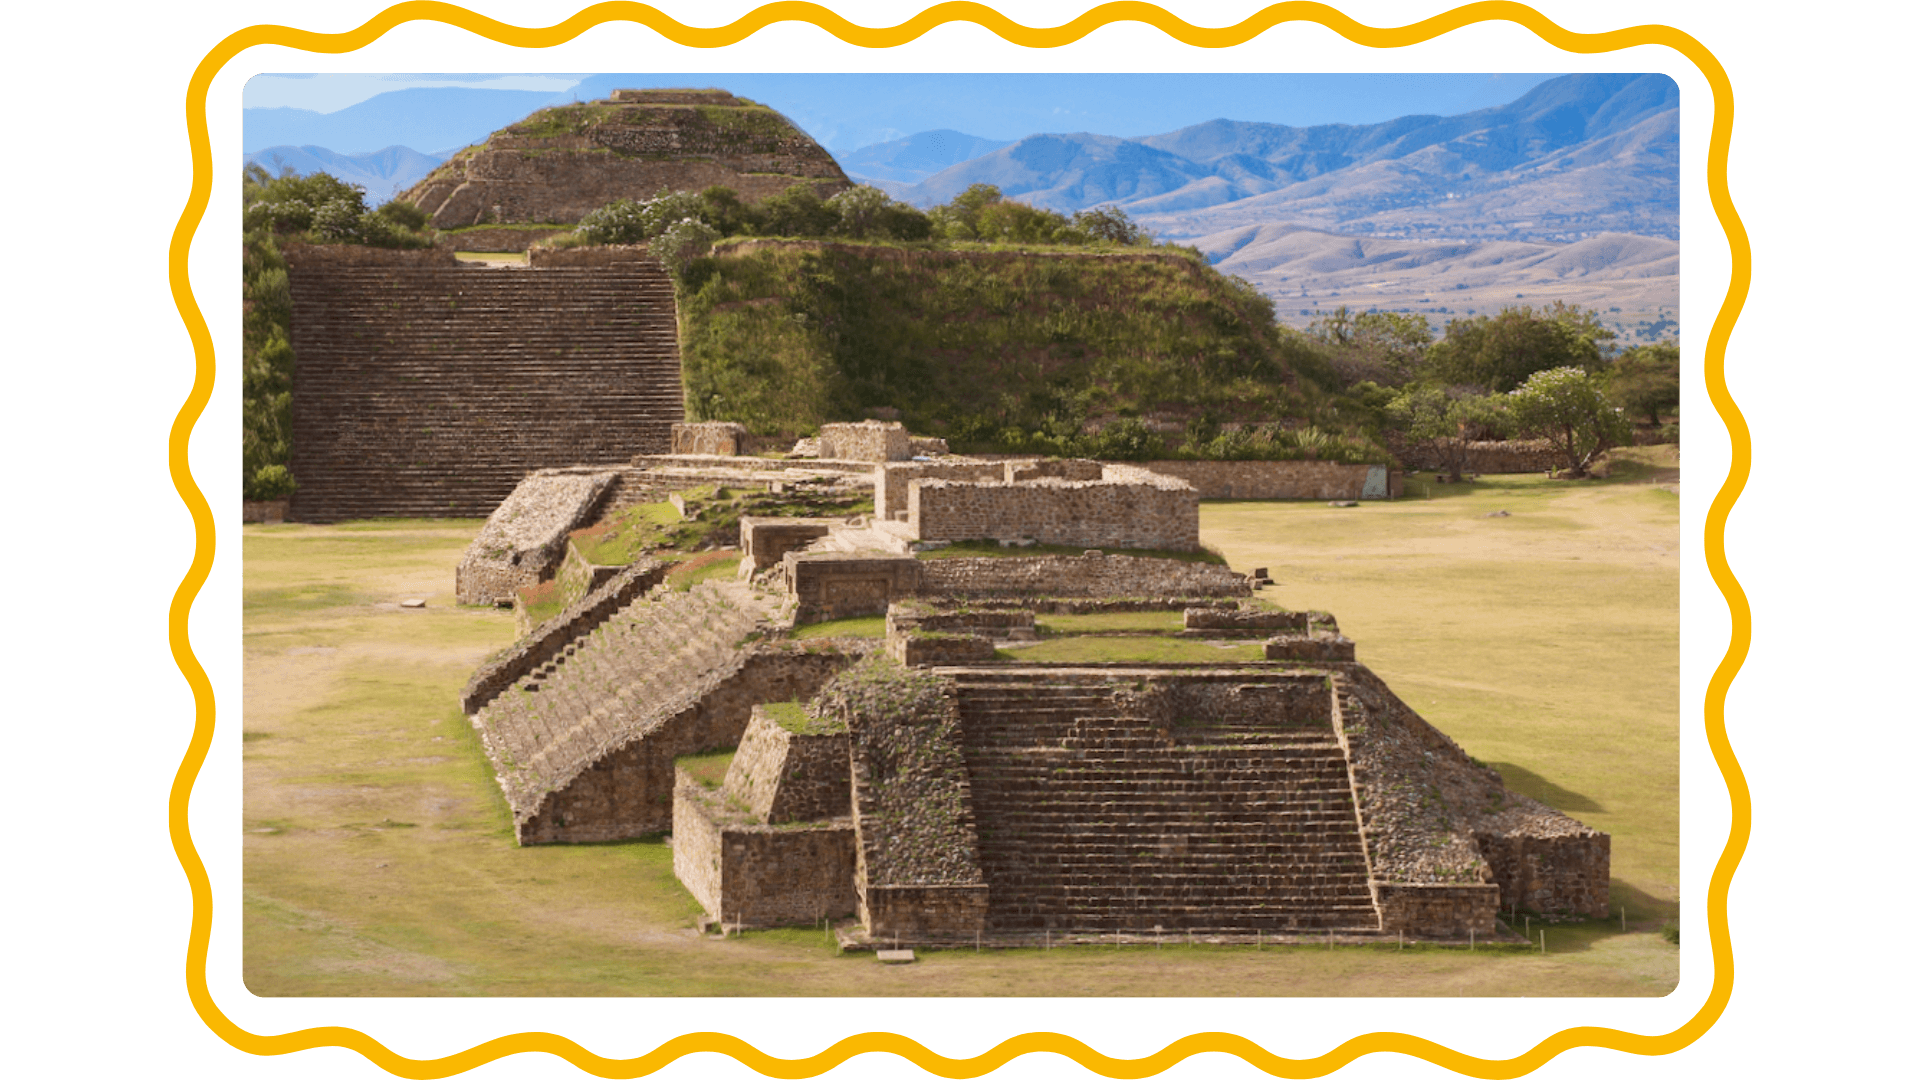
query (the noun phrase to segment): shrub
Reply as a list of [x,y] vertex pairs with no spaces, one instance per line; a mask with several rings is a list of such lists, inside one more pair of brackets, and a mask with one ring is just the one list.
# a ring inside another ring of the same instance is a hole
[[297,485],[292,475],[285,465],[275,463],[262,466],[253,472],[245,486],[245,498],[252,500],[274,500],[286,498],[292,494]]

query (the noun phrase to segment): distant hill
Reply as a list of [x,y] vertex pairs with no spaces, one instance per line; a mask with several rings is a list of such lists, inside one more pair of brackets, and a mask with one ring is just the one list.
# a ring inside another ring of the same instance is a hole
[[423,152],[442,156],[483,139],[500,127],[520,119],[555,97],[550,92],[461,88],[412,88],[384,93],[329,114],[294,108],[251,108],[243,110],[243,152],[249,154],[275,146],[322,146],[344,154],[368,153],[394,145],[423,148]]
[[945,169],[901,191],[899,196],[924,207],[944,201],[973,183],[994,183],[1005,194],[1067,213],[1101,203],[1118,204],[1164,238],[1187,239],[1246,225],[1291,221],[1339,231],[1393,235],[1564,240],[1603,230],[1678,237],[1678,86],[1659,74],[1582,74],[1546,81],[1511,104],[1451,117],[1409,116],[1377,124],[1296,127],[1221,119],[1131,141],[1088,133],[1035,135]]
[[1008,145],[1009,141],[984,139],[948,128],[920,133],[901,139],[865,146],[837,157],[842,167],[851,177],[869,182],[880,180],[901,184],[915,184],[947,168]]
[[1601,320],[1629,342],[1677,309],[1679,244],[1670,239],[1610,233],[1564,244],[1523,241],[1428,241],[1331,233],[1291,224],[1246,225],[1200,238],[1193,243],[1219,271],[1245,278],[1274,300],[1280,320],[1301,327],[1343,305],[1357,311],[1380,309],[1424,313],[1437,330],[1449,319],[1493,312],[1510,305],[1547,306],[1557,299],[1599,311]]
[[423,154],[404,146],[391,146],[370,153],[341,154],[322,146],[274,146],[248,154],[246,159],[249,164],[259,164],[276,176],[286,167],[302,177],[322,170],[344,181],[362,186],[367,193],[370,205],[382,203],[426,176],[444,159],[440,156]]

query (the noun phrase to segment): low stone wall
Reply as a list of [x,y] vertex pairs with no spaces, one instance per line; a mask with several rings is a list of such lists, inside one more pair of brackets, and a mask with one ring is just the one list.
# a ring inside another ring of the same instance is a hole
[[919,631],[909,631],[897,634],[890,633],[887,638],[888,654],[901,664],[911,667],[922,666],[968,664],[990,661],[995,658],[996,649],[991,639],[976,635]]
[[742,573],[755,573],[780,563],[788,552],[799,550],[831,532],[831,525],[823,518],[778,518],[743,516],[739,522],[743,566],[749,567]]
[[534,669],[559,655],[571,642],[591,632],[613,614],[664,580],[670,567],[646,556],[617,573],[605,586],[585,596],[539,626],[504,653],[482,664],[463,689],[460,698],[462,709],[469,716],[476,714],[484,705]]
[[1183,611],[1183,626],[1186,631],[1203,631],[1221,635],[1268,636],[1277,631],[1305,631],[1308,625],[1309,613],[1261,609],[1188,608]]
[[1105,478],[1107,466],[1097,461],[1081,459],[1037,459],[1030,461],[1008,461],[1003,463],[1004,480],[1008,482],[1023,482],[1049,478],[1070,481],[1098,481]]
[[1610,874],[1610,836],[1563,816],[1523,815],[1509,812],[1484,820],[1474,836],[1500,890],[1499,905],[1543,913],[1569,913],[1604,919],[1611,912],[1608,890]]
[[950,450],[945,439],[937,437],[926,437],[909,435],[909,446],[911,454],[915,456],[931,456],[948,454]]
[[823,918],[842,918],[856,912],[855,880],[856,850],[854,830],[849,821],[819,822],[799,827],[759,824],[730,813],[721,794],[707,790],[682,771],[677,771],[672,814],[674,872],[707,911],[724,926],[746,928],[818,923]]
[[[1546,440],[1509,440],[1505,441],[1473,441],[1465,444],[1462,471],[1467,474],[1499,474],[1543,472],[1564,467],[1565,463]],[[1408,470],[1443,471],[1448,467],[1443,455],[1432,444],[1420,443],[1395,448],[1395,456]],[[1458,440],[1440,440],[1448,449],[1458,446]]]
[[891,635],[914,631],[971,633],[1004,639],[1033,635],[1035,628],[1034,612],[1030,609],[1010,610],[972,610],[944,611],[927,608],[920,603],[891,606],[887,613],[887,633]]
[[1495,884],[1441,884],[1378,882],[1376,892],[1383,933],[1423,938],[1467,939],[1471,936],[1487,940],[1495,933],[1501,890]]
[[896,422],[866,421],[858,423],[835,423],[822,425],[818,437],[819,457],[874,462],[901,461],[910,459],[913,454],[910,438],[904,426]]
[[618,474],[614,471],[541,470],[525,477],[491,515],[456,567],[456,598],[464,604],[492,604],[510,600],[519,589],[550,577],[565,555],[568,533],[589,520]]
[[1104,467],[1102,480],[1041,479],[1017,483],[988,483],[922,479],[908,483],[908,522],[911,535],[918,540],[1032,539],[1042,544],[1188,551],[1199,549],[1198,494],[1190,484],[1136,468],[1112,465]]
[[1148,471],[1189,481],[1203,499],[1294,500],[1349,500],[1399,498],[1403,489],[1403,476],[1385,466],[1300,460],[1296,461],[1152,461],[1140,463]]
[[769,714],[765,705],[755,705],[722,787],[743,801],[756,819],[770,824],[848,816],[851,804],[848,740],[844,730],[822,734],[802,734],[788,730]]
[[868,884],[859,897],[859,913],[870,939],[877,944],[961,943],[976,940],[984,931],[988,906],[987,885],[921,886],[885,886]]
[[1173,559],[1117,555],[994,557],[933,559],[922,561],[918,588],[922,595],[972,599],[1009,596],[1158,598],[1241,597],[1251,595],[1251,586],[1245,577],[1222,565],[1185,562]]
[[671,828],[675,758],[717,747],[739,745],[755,704],[808,699],[834,675],[865,653],[863,644],[841,643],[823,649],[818,642],[800,643],[763,643],[748,648],[737,662],[712,674],[687,695],[688,704],[624,745],[608,753],[564,788],[548,795],[537,812],[519,822],[518,835],[522,844],[625,839]]
[[290,500],[285,499],[259,501],[249,500],[243,501],[242,523],[257,523],[272,524],[283,523],[287,518]]
[[1264,657],[1271,661],[1291,661],[1325,663],[1347,663],[1355,661],[1355,643],[1344,635],[1332,634],[1312,634],[1308,635],[1282,635],[1269,640],[1264,645]]
[[955,462],[907,462],[882,464],[874,469],[875,514],[885,520],[894,520],[907,512],[909,483],[917,479],[936,479],[970,481],[995,481],[1005,479],[1006,465],[1000,462],[959,461]]
[[796,621],[803,623],[884,614],[892,600],[917,594],[924,564],[909,556],[864,556],[835,553],[789,552],[783,557],[782,566],[789,588],[797,601]]
[[749,437],[747,430],[743,425],[731,422],[708,421],[672,424],[670,431],[671,455],[701,455],[734,456],[743,453],[743,445]]

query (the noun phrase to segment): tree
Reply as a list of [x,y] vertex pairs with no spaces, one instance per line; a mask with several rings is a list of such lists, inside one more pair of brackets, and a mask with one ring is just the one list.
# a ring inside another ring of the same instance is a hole
[[1500,397],[1450,391],[1433,385],[1421,385],[1404,390],[1387,403],[1384,409],[1388,422],[1414,441],[1425,444],[1454,481],[1462,480],[1466,456],[1465,428],[1502,428],[1507,424],[1506,401]]
[[879,189],[866,185],[858,185],[834,196],[825,203],[837,217],[836,233],[858,239],[922,240],[928,237],[931,228],[927,216],[915,208],[892,199]]
[[1072,225],[1092,241],[1125,246],[1133,246],[1151,242],[1145,231],[1122,210],[1114,206],[1100,206],[1079,211],[1073,215]]
[[980,238],[977,226],[981,210],[1002,200],[1001,194],[997,186],[986,184],[973,184],[945,204],[935,207],[929,213],[934,237],[947,240],[971,240]]
[[1532,374],[1523,385],[1506,396],[1515,427],[1523,433],[1548,439],[1566,463],[1569,475],[1582,476],[1601,453],[1630,439],[1632,428],[1624,414],[1607,398],[1601,378],[1575,367],[1560,367]]
[[1559,302],[1537,313],[1531,306],[1506,307],[1497,315],[1449,321],[1444,338],[1429,348],[1425,363],[1427,377],[1448,383],[1476,385],[1494,392],[1506,392],[1524,383],[1533,373],[1560,367],[1576,367],[1595,372],[1602,367],[1601,344],[1614,338],[1613,332],[1601,325],[1593,312]]
[[1676,341],[1630,348],[1615,360],[1608,371],[1607,388],[1614,401],[1632,415],[1646,417],[1650,423],[1659,424],[1661,412],[1677,410],[1680,397],[1679,368],[1679,350]]
[[1432,344],[1432,329],[1423,316],[1412,313],[1373,311],[1351,314],[1345,304],[1310,324],[1308,334],[1326,345],[1332,354],[1331,361],[1343,384],[1350,385],[1366,380],[1397,386],[1411,380]]

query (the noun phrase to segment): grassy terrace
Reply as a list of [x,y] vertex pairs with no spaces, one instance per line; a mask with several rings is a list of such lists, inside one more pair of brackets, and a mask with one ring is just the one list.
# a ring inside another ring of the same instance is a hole
[[[266,996],[655,995],[1638,996],[1666,994],[1677,982],[1677,952],[1658,932],[1674,911],[1678,848],[1678,510],[1675,496],[1644,471],[1636,477],[1567,486],[1527,476],[1440,487],[1396,503],[1335,510],[1322,503],[1205,503],[1202,534],[1237,566],[1268,565],[1279,584],[1263,592],[1289,608],[1327,608],[1398,694],[1518,788],[1613,834],[1614,899],[1630,907],[1631,930],[1598,920],[1553,928],[1549,951],[1368,947],[1062,949],[935,953],[904,969],[833,954],[816,928],[755,932],[722,941],[695,933],[697,906],[671,874],[671,850],[661,840],[516,848],[506,807],[455,696],[475,665],[513,637],[509,612],[453,604],[453,570],[478,520],[244,527],[244,708],[222,712],[222,737],[243,739],[243,972],[250,990]],[[1042,616],[1057,633],[1136,629],[1105,616]],[[1167,640],[1053,636],[1027,650],[1088,643]],[[882,632],[875,619],[809,628],[804,633]],[[400,609],[399,599],[426,596],[426,610]]]

